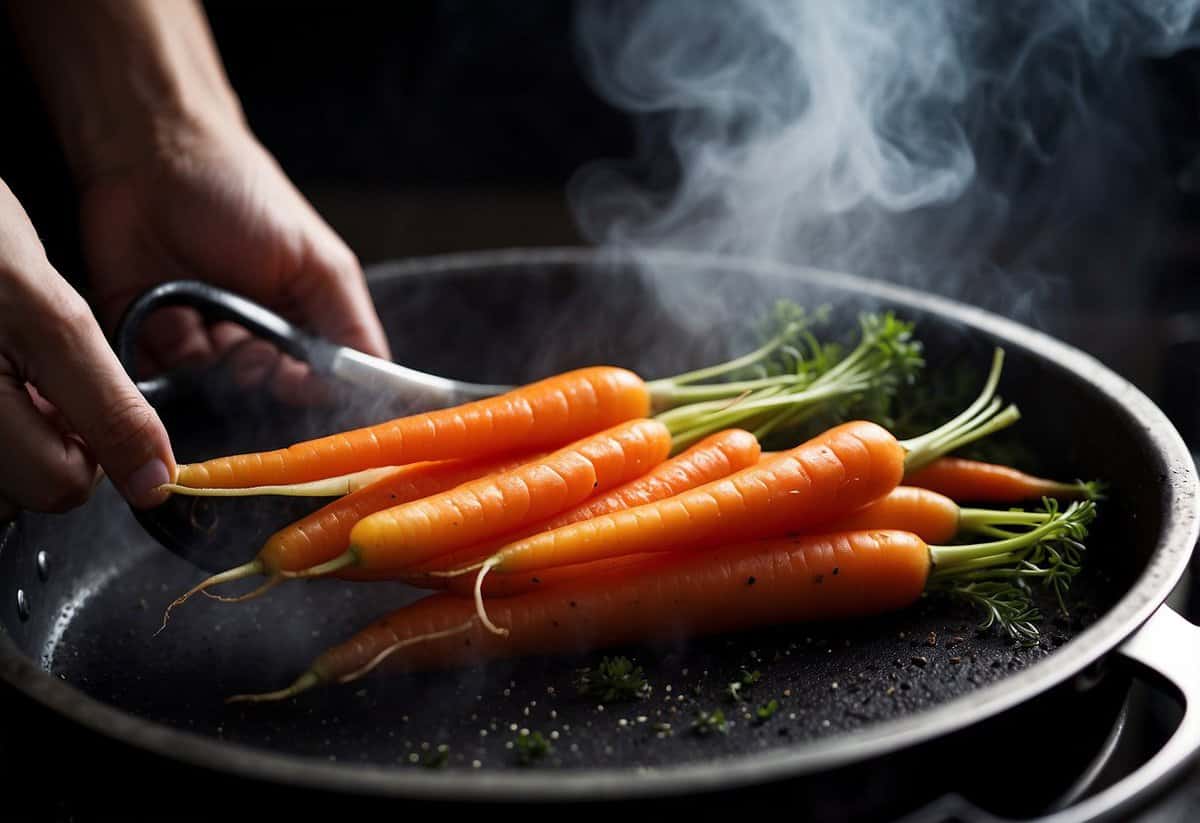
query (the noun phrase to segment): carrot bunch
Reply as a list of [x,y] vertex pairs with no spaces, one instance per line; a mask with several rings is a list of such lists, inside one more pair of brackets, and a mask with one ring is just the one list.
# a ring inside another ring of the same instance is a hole
[[[348,494],[272,537],[253,560],[200,582],[168,607],[163,624],[175,606],[212,586],[263,573],[268,579],[251,596],[260,594],[287,577],[333,574],[350,579],[379,579],[410,565],[542,522],[645,472],[665,458],[742,423],[754,424],[759,436],[836,403],[851,402],[868,390],[889,396],[921,367],[920,343],[912,338],[912,326],[889,315],[863,315],[857,345],[843,358],[813,336],[807,314],[792,311],[763,347],[722,364],[647,383],[623,368],[594,367],[558,374],[499,396],[308,441],[273,451],[221,457],[180,468],[172,492],[216,496],[262,493]],[[349,554],[348,531],[362,520],[360,535],[387,519],[388,527],[380,533],[387,547],[368,558]],[[655,494],[682,491],[678,484],[657,484]],[[696,483],[716,476],[692,471]],[[412,470],[418,472],[421,484],[410,483]],[[402,534],[406,549],[394,549]],[[506,462],[515,453],[527,459]],[[651,409],[667,409],[650,419]]]
[[[760,440],[772,432],[794,432],[820,415],[849,418],[865,399],[876,406],[912,383],[924,362],[911,326],[888,314],[862,317],[858,342],[843,355],[793,319],[750,355],[666,380],[648,381],[623,368],[597,366],[559,374],[486,400],[390,421],[266,452],[222,457],[181,467],[172,491],[205,495],[320,494],[337,499],[272,536],[249,562],[202,581],[166,610],[215,585],[261,575],[259,587],[228,602],[250,599],[285,581],[304,579],[396,580],[443,591],[400,610],[325,653],[287,690],[237,699],[279,699],[322,683],[354,680],[392,656],[409,668],[444,667],[502,656],[635,642],[664,634],[704,634],[780,622],[874,614],[908,606],[927,592],[948,592],[982,608],[985,620],[1026,641],[1038,634],[1027,581],[1042,580],[1061,597],[1081,564],[1082,541],[1095,511],[1095,486],[1052,481],[948,455],[1019,420],[1019,411],[996,396],[1004,357],[997,351],[982,392],[965,410],[919,437],[901,440],[876,422],[851,418],[780,452],[763,453]],[[1014,502],[1042,499],[1038,511],[965,508],[960,502]]]

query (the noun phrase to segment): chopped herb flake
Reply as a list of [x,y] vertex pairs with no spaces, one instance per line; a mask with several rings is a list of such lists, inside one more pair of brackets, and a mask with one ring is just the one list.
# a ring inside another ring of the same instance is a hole
[[651,691],[651,686],[647,681],[642,667],[636,665],[628,658],[620,656],[612,658],[605,657],[596,668],[588,667],[578,671],[576,684],[580,693],[603,702],[617,702],[647,697]]
[[527,765],[548,755],[553,751],[553,747],[540,732],[532,732],[519,735],[515,742],[519,762],[523,765]]
[[758,707],[755,712],[756,717],[759,722],[764,722],[771,718],[779,709],[779,705],[778,700],[773,699]]
[[694,732],[700,735],[705,736],[715,733],[728,734],[728,724],[722,710],[717,708],[711,712],[705,711],[700,711],[691,727]]

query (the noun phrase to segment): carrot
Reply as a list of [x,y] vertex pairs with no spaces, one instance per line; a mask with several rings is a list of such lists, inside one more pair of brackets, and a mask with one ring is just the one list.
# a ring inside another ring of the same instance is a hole
[[405,580],[416,585],[439,587],[445,584],[445,577],[436,574],[440,571],[455,568],[485,559],[494,551],[512,540],[611,512],[666,498],[727,475],[757,463],[760,447],[754,436],[740,429],[731,429],[710,436],[678,455],[660,464],[649,472],[604,495],[593,497],[572,509],[528,529],[436,558],[433,562],[415,567],[406,573]]
[[[354,570],[355,577],[375,577],[393,572],[409,572],[425,561],[445,555],[457,548],[465,548],[482,539],[485,532],[456,526],[460,502],[428,501],[380,512],[363,519],[352,530],[348,550],[339,557],[301,572],[286,572],[285,577],[317,577]],[[677,409],[682,413],[666,423],[666,416],[660,416],[654,423],[671,435],[668,451],[679,448],[678,427],[688,432],[707,430],[707,420],[715,415],[724,420],[758,416],[765,409],[778,416],[780,412],[810,407],[830,397],[823,389],[818,394],[787,393],[731,408],[728,404],[716,411],[693,411],[687,406]],[[487,522],[486,537],[498,536],[520,527],[529,527],[545,517],[527,512],[514,519],[497,501]],[[860,499],[850,496],[848,507],[838,512],[847,512],[867,502],[871,497]],[[531,502],[522,497],[516,501],[518,511],[528,508]],[[477,512],[481,505],[473,499],[464,503]],[[760,424],[760,429],[769,431],[769,424]],[[505,496],[489,492],[498,501]],[[556,508],[545,513],[555,514],[563,510]],[[885,493],[889,489],[881,487],[876,495]],[[454,525],[452,533],[443,524]],[[708,409],[707,402],[695,405]],[[526,479],[519,481],[524,492]],[[528,494],[533,503],[538,495]]]
[[[901,441],[873,422],[855,421],[837,426],[795,448],[732,475],[664,500],[562,527],[510,543],[477,566],[476,607],[482,623],[493,631],[504,632],[487,618],[482,599],[482,582],[490,572],[509,573],[529,572],[555,566],[579,564],[619,555],[703,547],[812,529],[846,516],[895,488],[906,473],[924,465],[949,450],[1014,422],[1019,413],[1011,406],[1001,412],[1001,401],[994,397],[1002,362],[1002,352],[997,351],[984,390],[968,409],[939,428],[913,440]],[[357,533],[351,533],[352,547]]]
[[1036,525],[1046,521],[1047,515],[1043,512],[962,508],[951,498],[928,489],[907,485],[895,488],[890,493],[855,512],[830,524],[829,528],[839,530],[898,529],[911,532],[932,543],[944,543],[966,533],[1006,536],[998,530],[1004,526]]
[[592,495],[637,478],[666,459],[670,449],[670,431],[660,421],[638,418],[584,439],[543,458],[429,497],[385,509],[360,520],[350,532],[350,548],[335,558],[302,571],[284,572],[284,577],[317,577],[352,567],[376,574],[410,568],[433,558],[542,521],[580,503]]
[[1007,466],[954,457],[942,457],[908,479],[909,484],[939,492],[958,501],[1012,503],[1049,497],[1062,500],[1089,499],[1096,497],[1100,491],[1099,483],[1092,482],[1066,483],[1034,476]]
[[650,395],[643,380],[631,372],[616,367],[593,367],[566,372],[493,397],[299,443],[284,449],[225,457],[180,467],[176,483],[189,486],[234,487],[303,482],[375,467],[433,460],[478,458],[520,450],[529,451],[556,446],[650,413]]
[[542,455],[504,456],[483,459],[423,462],[393,469],[390,473],[370,484],[324,506],[270,536],[253,560],[205,579],[169,604],[164,614],[162,626],[166,625],[172,610],[200,591],[206,593],[210,587],[262,574],[269,576],[267,581],[251,593],[234,598],[219,597],[215,599],[237,602],[257,596],[278,583],[282,572],[300,569],[328,560],[343,551],[351,529],[363,517],[388,507],[448,490],[469,481],[513,468]]
[[[910,486],[898,486],[886,495],[846,516],[817,527],[823,532],[882,530],[899,530],[913,533],[928,543],[944,543],[966,534],[976,534],[1003,538],[1011,535],[1000,528],[1006,526],[1034,526],[1045,522],[1049,516],[1046,512],[960,508],[953,500],[935,492]],[[584,563],[546,568],[522,575],[511,574],[487,578],[482,591],[485,597],[512,596],[532,589],[555,585],[582,575],[594,574],[626,565],[628,561],[652,558],[653,552],[607,558]],[[466,577],[453,577],[448,588],[461,595],[470,595],[474,583]],[[467,562],[473,559],[485,559],[485,555],[477,558],[463,558]]]
[[[555,448],[630,419],[687,406],[683,418],[668,420],[678,438],[672,448],[682,449],[709,433],[735,425],[739,419],[757,419],[764,431],[775,427],[763,415],[795,415],[819,405],[877,388],[890,392],[899,369],[907,377],[920,365],[920,343],[911,339],[911,326],[889,315],[880,318],[870,314],[861,320],[862,339],[858,347],[840,363],[828,368],[822,355],[818,368],[805,363],[790,341],[807,333],[803,323],[792,322],[760,349],[722,364],[650,382],[623,368],[600,366],[565,372],[496,396],[450,408],[394,419],[380,424],[298,443],[283,449],[223,457],[179,467],[174,484],[190,487],[230,488],[301,483],[386,465],[399,465],[426,460],[465,459],[521,450]],[[796,360],[794,372],[756,379],[701,385],[696,383],[765,364],[784,350]],[[814,392],[803,393],[824,368],[837,373]],[[714,410],[726,412],[715,426]],[[729,400],[747,400],[731,410]]]
[[1019,639],[1037,637],[1036,610],[1010,576],[1022,573],[1061,585],[1078,571],[1078,546],[1095,511],[1088,501],[1062,512],[1052,511],[1047,521],[1017,538],[963,546],[930,545],[911,533],[899,531],[858,531],[754,541],[700,551],[660,555],[644,562],[503,600],[495,607],[498,617],[516,630],[510,637],[489,633],[473,617],[469,601],[447,594],[437,594],[402,608],[320,655],[291,686],[276,692],[231,697],[232,702],[286,699],[322,683],[357,680],[392,655],[407,650],[399,662],[406,670],[445,669],[503,657],[552,654],[745,630],[761,626],[877,615],[911,606],[927,591],[949,591],[985,608],[986,624],[998,623]]

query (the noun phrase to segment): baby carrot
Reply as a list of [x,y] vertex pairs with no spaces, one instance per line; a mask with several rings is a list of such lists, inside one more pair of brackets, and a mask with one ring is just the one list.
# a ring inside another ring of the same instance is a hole
[[895,488],[888,494],[870,503],[861,509],[828,525],[829,530],[897,529],[911,532],[932,543],[944,543],[966,533],[1006,536],[998,530],[1004,526],[1031,526],[1044,522],[1048,516],[1045,512],[967,508],[962,508],[951,498],[928,489],[906,485]]
[[254,559],[244,564],[208,577],[171,603],[164,614],[164,627],[172,610],[198,592],[207,592],[207,588],[261,574],[268,575],[268,579],[259,589],[237,598],[217,598],[238,601],[259,595],[279,581],[281,572],[302,569],[328,560],[344,551],[351,528],[363,517],[388,507],[448,490],[469,481],[513,468],[542,455],[510,455],[480,459],[423,462],[395,468],[388,474],[375,482],[336,500],[273,534],[264,544]]
[[[386,465],[398,465],[425,460],[462,459],[513,451],[555,448],[624,421],[661,412],[676,438],[672,448],[679,451],[712,432],[738,425],[740,420],[755,420],[759,435],[829,403],[871,390],[889,391],[897,379],[908,379],[921,365],[919,342],[911,338],[911,325],[890,315],[861,317],[861,341],[841,362],[830,365],[825,353],[809,364],[791,344],[796,339],[812,340],[804,322],[789,322],[779,334],[755,351],[729,361],[672,377],[645,382],[627,369],[603,366],[573,370],[473,403],[396,419],[365,428],[298,443],[283,449],[224,457],[179,467],[175,483],[190,487],[221,488],[294,484]],[[757,379],[702,383],[762,365],[786,351],[795,362],[795,371]]]
[[847,515],[896,488],[906,473],[931,461],[942,453],[1013,422],[1018,415],[1014,406],[1001,412],[1001,401],[994,397],[1003,355],[998,350],[983,392],[967,410],[939,428],[912,440],[900,441],[877,424],[857,420],[833,428],[795,448],[722,479],[663,500],[562,527],[510,543],[482,563],[476,578],[476,601],[481,620],[491,631],[504,632],[489,621],[482,605],[482,583],[488,572],[514,573],[588,562],[618,555],[691,549],[808,530]]
[[644,417],[650,413],[650,393],[641,378],[627,370],[614,367],[591,367],[562,373],[493,397],[307,441],[273,451],[230,456],[178,467],[177,484],[201,487],[234,487],[305,482],[376,467],[434,460],[479,458],[520,450],[529,451],[556,447],[631,419]]
[[666,498],[727,475],[757,463],[760,447],[756,438],[744,430],[730,429],[710,436],[678,455],[660,464],[649,472],[608,493],[591,498],[578,506],[528,529],[436,558],[433,562],[419,566],[406,573],[405,580],[416,585],[439,587],[438,580],[444,585],[446,578],[436,572],[456,568],[486,559],[498,548],[515,539],[638,505]]
[[497,602],[498,617],[516,630],[510,637],[486,632],[472,616],[469,600],[441,593],[402,608],[320,655],[291,686],[276,692],[230,697],[237,702],[286,699],[322,683],[347,682],[360,678],[390,656],[405,651],[399,662],[406,670],[443,669],[511,656],[551,654],[736,631],[771,625],[877,615],[912,605],[928,590],[955,592],[988,611],[989,618],[1020,638],[1036,637],[1036,611],[1011,582],[1014,573],[1060,582],[1078,571],[1077,551],[1094,511],[1089,501],[1052,514],[1045,523],[1015,538],[965,546],[931,546],[913,534],[900,531],[859,531],[757,541],[700,551],[665,554],[640,563]]
[[454,489],[380,511],[361,519],[350,532],[350,548],[337,557],[300,572],[284,572],[284,577],[316,577],[352,567],[377,573],[404,570],[444,554],[541,521],[579,504],[595,494],[641,476],[666,458],[671,448],[671,433],[661,422],[637,418],[581,440],[536,461],[465,484]]
[[939,492],[958,501],[1012,503],[1049,497],[1066,500],[1094,498],[1099,492],[1099,484],[1092,482],[1067,483],[1034,476],[1007,466],[954,457],[943,457],[906,479],[910,484]]
[[[998,537],[1011,536],[999,528],[1005,526],[1036,526],[1046,521],[1050,515],[1043,511],[1021,511],[961,508],[950,498],[928,490],[909,486],[898,486],[886,495],[844,517],[818,526],[820,532],[883,530],[898,530],[912,533],[929,543],[945,543],[968,533]],[[579,564],[552,567],[526,573],[491,576],[486,579],[482,591],[484,597],[509,596],[533,589],[554,585],[581,575],[592,574],[623,565],[622,561],[652,557],[653,552],[607,558]],[[470,595],[473,581],[466,577],[452,577],[448,588],[462,595]]]

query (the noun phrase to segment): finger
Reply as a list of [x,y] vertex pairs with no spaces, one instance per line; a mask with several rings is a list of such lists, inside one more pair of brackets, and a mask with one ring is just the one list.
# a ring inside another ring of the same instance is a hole
[[239,388],[252,388],[265,384],[269,385],[274,397],[290,405],[308,405],[328,402],[329,393],[325,382],[309,365],[284,354],[273,344],[250,335],[241,327],[233,326],[226,330],[218,326],[211,331],[215,349],[222,354],[225,366]]
[[308,255],[305,267],[293,287],[295,301],[308,324],[328,339],[373,355],[390,359],[390,349],[383,328],[368,290],[362,268],[354,254],[327,228],[323,228]]
[[135,506],[146,507],[162,502],[167,494],[158,488],[172,479],[176,470],[168,437],[156,412],[142,397],[108,346],[99,327],[85,302],[64,284],[37,324],[40,345],[25,346],[31,367],[31,382],[35,382],[40,393],[60,410],[123,495]]
[[193,309],[182,307],[168,307],[151,313],[145,320],[141,334],[141,342],[160,371],[186,366],[200,367],[211,364],[218,356],[201,315]]
[[15,507],[41,512],[62,512],[81,504],[90,496],[97,465],[78,439],[65,434],[53,422],[39,411],[23,382],[10,374],[0,379],[0,447],[7,456],[0,470],[0,508]]

